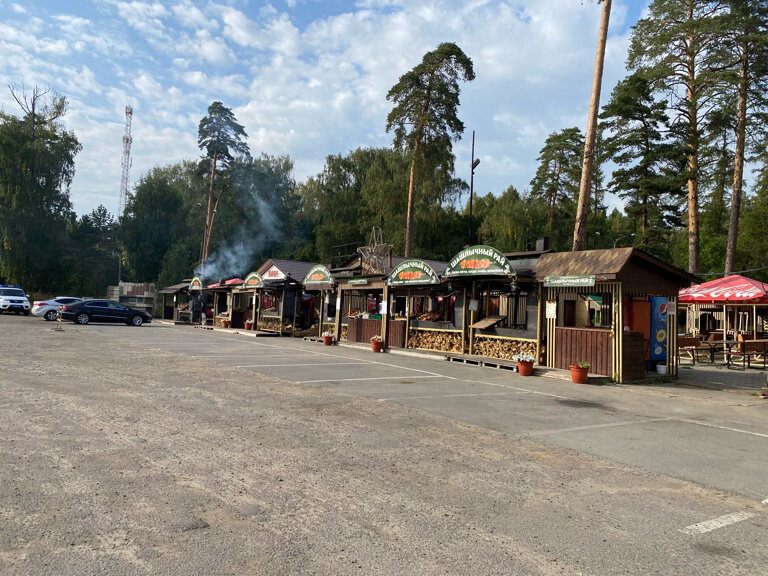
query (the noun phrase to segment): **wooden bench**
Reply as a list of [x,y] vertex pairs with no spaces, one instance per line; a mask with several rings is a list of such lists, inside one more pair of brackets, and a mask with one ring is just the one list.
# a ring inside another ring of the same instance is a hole
[[689,336],[680,336],[678,339],[678,366],[680,363],[680,359],[685,356],[692,361],[693,365],[695,365],[698,353],[698,352],[705,351],[709,352],[710,348],[703,345],[699,337]]
[[[748,367],[751,367],[752,360],[762,360],[762,368],[766,369],[766,355],[768,342],[764,341],[747,340],[738,342],[725,351],[726,363],[727,368],[730,368],[733,363],[735,366],[740,358],[743,370]],[[733,362],[736,357],[737,362]]]

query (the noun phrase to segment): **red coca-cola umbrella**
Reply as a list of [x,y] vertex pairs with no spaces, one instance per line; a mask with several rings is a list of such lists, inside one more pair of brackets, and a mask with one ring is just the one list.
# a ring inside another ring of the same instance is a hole
[[768,286],[762,282],[739,275],[732,275],[689,287],[679,291],[679,304],[685,304],[768,304]]

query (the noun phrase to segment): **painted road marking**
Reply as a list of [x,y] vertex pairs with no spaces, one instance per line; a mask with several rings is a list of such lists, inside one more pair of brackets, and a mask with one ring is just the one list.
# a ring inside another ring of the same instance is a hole
[[671,418],[648,418],[650,419],[634,420],[619,422],[599,424],[548,430],[535,431],[519,435],[523,437],[556,434],[562,433],[600,429],[650,423],[659,422],[675,421],[677,419]]
[[306,381],[296,381],[297,384],[317,383],[328,382],[357,382],[377,380],[407,379],[414,379],[443,378],[443,376],[437,375],[432,376],[430,375],[414,375],[405,376],[401,375],[399,376],[363,378],[337,379],[326,379]]
[[680,421],[696,425],[734,432],[744,434],[755,436],[763,438],[768,438],[768,434],[764,434],[745,430],[722,426],[707,423],[694,420],[684,419],[680,419]]
[[679,531],[690,535],[703,534],[721,528],[749,519],[757,515],[750,512],[738,512],[729,514],[710,520],[685,527]]
[[283,367],[306,366],[321,367],[347,365],[367,365],[370,363],[359,361],[357,362],[339,362],[311,363],[307,363],[299,364],[301,363],[281,364],[266,364],[244,365],[238,365],[237,368],[249,368],[272,367]]
[[400,396],[402,397],[383,398],[379,398],[378,401],[383,402],[387,402],[408,401],[418,399],[447,398],[459,398],[482,397],[489,397],[508,396],[517,393],[511,391],[510,392],[488,393],[474,393],[438,395]]

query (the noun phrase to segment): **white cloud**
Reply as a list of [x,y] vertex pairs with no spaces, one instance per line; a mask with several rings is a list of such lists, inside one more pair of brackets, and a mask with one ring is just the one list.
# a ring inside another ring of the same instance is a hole
[[[570,0],[366,0],[334,4],[334,14],[323,14],[327,4],[318,0],[288,0],[255,4],[237,0],[194,2],[190,0],[98,0],[96,9],[89,3],[61,3],[52,16],[41,9],[31,16],[11,6],[0,22],[0,83],[49,86],[70,98],[72,114],[67,121],[84,144],[72,193],[78,210],[90,211],[102,195],[113,199],[108,209],[115,211],[120,179],[120,149],[126,103],[134,106],[133,182],[153,166],[197,157],[197,124],[211,102],[219,99],[232,109],[248,133],[252,151],[291,155],[299,181],[322,170],[324,156],[366,146],[390,146],[393,136],[383,131],[391,105],[385,94],[395,82],[441,42],[454,41],[473,59],[477,80],[462,87],[460,116],[466,125],[465,138],[455,145],[458,177],[468,177],[471,130],[477,130],[476,153],[483,161],[475,176],[475,190],[499,193],[511,184],[523,191],[535,172],[535,159],[548,133],[585,122],[601,5]],[[624,71],[629,5],[643,0],[614,0],[604,79],[603,103]],[[9,106],[8,94],[1,94],[0,104]]]
[[190,2],[186,1],[175,5],[172,10],[178,21],[183,25],[189,28],[197,29],[201,28],[206,29],[217,29],[219,25],[215,19],[207,17],[202,11]]
[[137,1],[127,2],[122,2],[118,0],[113,0],[121,17],[131,26],[151,38],[160,38],[164,36],[165,32],[165,27],[161,19],[169,15],[169,13],[163,5],[157,2],[149,3]]

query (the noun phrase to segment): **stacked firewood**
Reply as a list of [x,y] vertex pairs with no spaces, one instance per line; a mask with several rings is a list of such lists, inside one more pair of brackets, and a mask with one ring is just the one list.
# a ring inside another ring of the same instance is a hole
[[[281,325],[280,318],[268,317],[263,317],[259,319],[258,325],[258,329],[263,330],[277,331],[278,332],[286,330],[285,326]],[[286,329],[290,329],[289,325]]]
[[317,337],[319,334],[317,324],[308,328],[303,329],[298,327],[295,327],[292,335],[295,337]]
[[453,332],[429,331],[412,330],[409,332],[408,345],[409,348],[417,348],[451,352],[461,352],[462,344],[461,334]]
[[516,353],[528,353],[536,356],[536,346],[535,342],[487,338],[477,337],[472,350],[476,355],[502,359],[511,359]]

